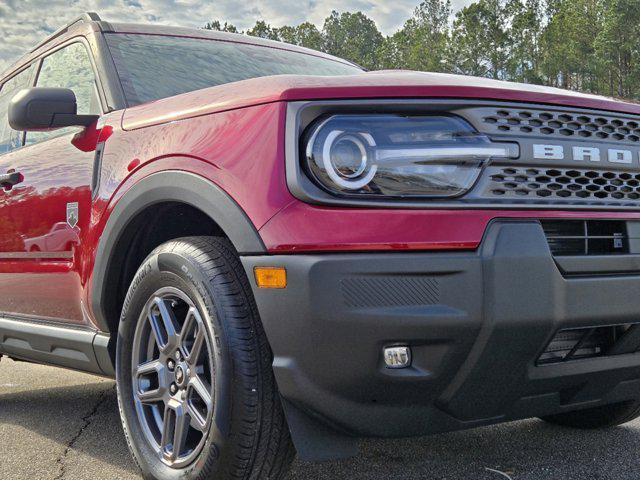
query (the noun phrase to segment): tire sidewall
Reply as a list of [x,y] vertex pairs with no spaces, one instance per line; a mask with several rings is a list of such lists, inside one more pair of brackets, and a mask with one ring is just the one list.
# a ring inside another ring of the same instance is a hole
[[[116,350],[116,375],[119,406],[123,425],[129,446],[145,478],[154,479],[195,479],[213,476],[217,470],[223,469],[225,446],[229,438],[231,423],[233,365],[227,345],[224,324],[221,319],[224,312],[218,311],[215,303],[216,293],[210,279],[205,276],[197,262],[179,253],[164,250],[160,247],[145,260],[135,276],[125,300],[118,332],[118,340]],[[148,442],[140,426],[133,399],[131,369],[133,338],[142,311],[147,302],[156,291],[165,286],[176,287],[188,295],[202,316],[213,351],[215,370],[215,377],[213,397],[214,405],[211,427],[201,452],[193,463],[183,469],[174,469],[162,463]]]

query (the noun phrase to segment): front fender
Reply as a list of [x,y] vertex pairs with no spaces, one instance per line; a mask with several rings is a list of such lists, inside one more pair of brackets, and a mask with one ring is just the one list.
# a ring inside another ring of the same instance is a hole
[[109,330],[104,300],[112,279],[108,278],[111,264],[120,260],[117,246],[122,235],[131,221],[146,208],[162,202],[177,202],[186,204],[197,208],[210,217],[223,230],[240,254],[254,254],[265,253],[266,249],[254,225],[241,208],[226,192],[210,181],[200,176],[182,171],[165,171],[152,174],[138,181],[121,196],[113,208],[106,223],[97,247],[92,275],[91,304],[95,322],[101,331],[108,332]]

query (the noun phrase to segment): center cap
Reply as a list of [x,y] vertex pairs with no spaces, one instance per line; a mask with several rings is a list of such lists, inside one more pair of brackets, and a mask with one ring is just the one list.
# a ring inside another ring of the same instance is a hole
[[179,386],[183,386],[186,377],[184,369],[184,368],[180,365],[176,367],[175,374],[175,380],[177,385]]

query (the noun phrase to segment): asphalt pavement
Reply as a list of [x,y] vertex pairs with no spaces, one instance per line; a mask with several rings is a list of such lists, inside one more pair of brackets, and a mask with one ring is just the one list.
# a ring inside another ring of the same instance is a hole
[[[606,431],[588,432],[569,430],[551,426],[536,419],[416,439],[396,440],[372,440],[364,442],[359,457],[346,461],[316,464],[294,463],[289,480],[379,480],[413,479],[532,480],[590,479],[640,480],[640,421]],[[61,369],[5,360],[0,361],[0,480],[48,479],[111,480],[140,478],[130,457],[123,436],[118,416],[114,381]]]

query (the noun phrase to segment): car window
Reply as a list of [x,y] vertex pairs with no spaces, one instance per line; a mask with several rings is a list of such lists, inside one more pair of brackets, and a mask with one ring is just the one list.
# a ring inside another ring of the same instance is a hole
[[32,66],[4,82],[0,88],[0,154],[5,153],[21,146],[22,142],[22,133],[11,129],[8,122],[8,107],[11,100],[17,92],[32,85],[32,81],[35,65]]
[[[77,100],[78,114],[102,114],[97,93],[95,77],[87,50],[82,43],[73,43],[68,46],[44,58],[38,77],[36,87],[53,87],[68,88],[74,91]],[[26,138],[26,143],[30,144],[77,130],[77,126],[48,132],[28,132]]]
[[135,105],[200,89],[256,77],[285,74],[331,76],[336,75],[350,75],[362,73],[362,69],[340,61],[285,49],[217,40],[140,34],[105,34],[128,104]]

